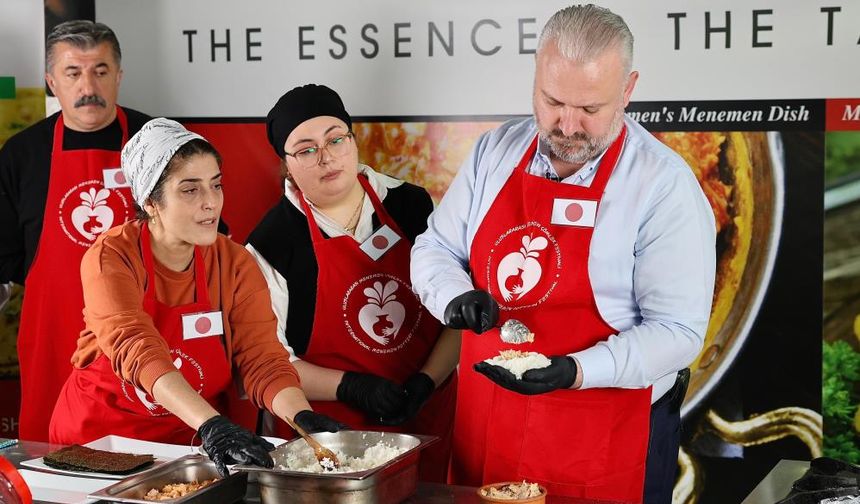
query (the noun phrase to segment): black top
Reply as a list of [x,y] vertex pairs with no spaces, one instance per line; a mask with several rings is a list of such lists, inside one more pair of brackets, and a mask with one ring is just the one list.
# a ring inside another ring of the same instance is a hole
[[[40,121],[10,138],[0,151],[0,283],[13,281],[22,285],[35,254],[41,233],[49,183],[54,127],[59,116],[59,112]],[[88,149],[121,150],[122,134],[118,118],[108,126],[95,132],[78,132],[64,127],[64,148],[68,150]],[[135,110],[123,108],[126,114],[130,137],[152,118]]]
[[[289,290],[289,300],[286,324],[289,344],[298,357],[306,353],[312,333],[316,299],[318,268],[306,217],[285,196],[268,212],[248,237],[248,242],[286,280]],[[382,203],[388,213],[401,229],[410,243],[414,243],[415,238],[426,230],[428,217],[433,209],[433,202],[424,188],[405,183],[395,188],[389,189]],[[373,218],[373,230],[380,228],[380,222],[374,213]]]

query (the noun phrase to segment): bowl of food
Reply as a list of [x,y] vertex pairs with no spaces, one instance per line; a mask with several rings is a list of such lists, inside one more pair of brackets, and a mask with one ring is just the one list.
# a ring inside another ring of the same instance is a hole
[[502,482],[485,485],[478,489],[477,493],[482,502],[503,503],[530,504],[537,504],[544,503],[546,499],[547,491],[544,487],[536,483],[531,483],[524,480],[520,482]]

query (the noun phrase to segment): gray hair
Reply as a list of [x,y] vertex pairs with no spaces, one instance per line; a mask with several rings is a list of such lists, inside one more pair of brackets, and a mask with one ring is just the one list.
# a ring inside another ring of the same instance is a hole
[[607,49],[618,47],[621,51],[622,60],[625,67],[625,74],[629,74],[632,69],[633,49],[633,36],[623,18],[608,9],[591,4],[586,5],[573,5],[558,11],[550,18],[544,27],[538,43],[538,53],[549,41],[555,41],[562,55],[568,59],[584,62],[590,61],[599,56]]
[[110,44],[117,65],[121,65],[121,52],[119,42],[114,32],[106,24],[85,20],[74,20],[60,23],[51,31],[46,40],[46,69],[48,73],[52,72],[54,51],[56,44],[63,42],[83,50],[89,49],[106,42]]

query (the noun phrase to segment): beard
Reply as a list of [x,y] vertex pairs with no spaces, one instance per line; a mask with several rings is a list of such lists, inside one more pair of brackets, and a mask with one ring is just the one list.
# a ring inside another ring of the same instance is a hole
[[604,151],[616,138],[620,132],[623,124],[623,109],[619,108],[614,115],[607,134],[602,136],[591,136],[584,132],[577,132],[569,136],[564,135],[558,128],[548,131],[540,129],[540,137],[549,147],[553,155],[564,162],[574,164],[584,164]]

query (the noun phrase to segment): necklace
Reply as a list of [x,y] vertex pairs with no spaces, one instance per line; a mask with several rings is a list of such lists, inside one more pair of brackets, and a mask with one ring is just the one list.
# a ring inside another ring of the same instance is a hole
[[[363,194],[359,201],[352,214],[346,223],[344,228],[349,234],[354,234],[356,228],[360,219],[358,218],[360,209],[362,208],[364,199],[364,194]],[[355,221],[353,224],[353,219]]]

